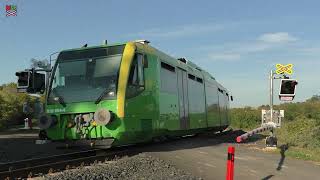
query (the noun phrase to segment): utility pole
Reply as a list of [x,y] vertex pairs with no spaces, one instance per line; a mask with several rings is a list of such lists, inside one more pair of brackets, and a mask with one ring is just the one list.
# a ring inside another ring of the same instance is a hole
[[273,119],[273,84],[274,74],[272,69],[270,72],[270,77],[269,75],[270,81],[270,118],[272,122]]

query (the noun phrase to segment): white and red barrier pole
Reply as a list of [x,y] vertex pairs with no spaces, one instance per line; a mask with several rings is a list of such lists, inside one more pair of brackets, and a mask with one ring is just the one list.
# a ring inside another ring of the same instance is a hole
[[242,135],[237,137],[236,140],[237,143],[243,142],[245,140],[249,137],[255,134],[263,132],[268,130],[272,130],[274,127],[274,125],[272,124],[268,125],[265,125],[261,127],[257,128]]
[[233,180],[234,176],[234,158],[235,148],[233,146],[229,146],[228,149],[227,167],[226,180]]

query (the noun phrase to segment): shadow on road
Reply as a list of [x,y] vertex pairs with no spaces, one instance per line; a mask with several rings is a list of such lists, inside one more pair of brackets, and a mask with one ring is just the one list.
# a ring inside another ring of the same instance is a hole
[[[194,136],[189,137],[179,138],[175,140],[168,140],[163,142],[151,143],[148,149],[148,151],[172,151],[186,149],[191,149],[196,148],[213,146],[222,144],[226,143],[233,144],[237,144],[236,141],[236,137],[245,133],[247,133],[245,131],[241,130],[231,130],[231,131],[220,133],[205,133]],[[260,140],[265,138],[267,136],[259,134],[255,134],[246,141],[246,143],[252,143]]]
[[271,179],[274,175],[269,175],[263,178],[261,179],[263,180],[267,180]]
[[278,164],[277,170],[280,171],[282,168],[283,163],[284,165],[285,155],[285,151],[289,150],[288,149],[288,145],[286,144],[284,144],[280,146],[280,152],[281,156],[280,160]]

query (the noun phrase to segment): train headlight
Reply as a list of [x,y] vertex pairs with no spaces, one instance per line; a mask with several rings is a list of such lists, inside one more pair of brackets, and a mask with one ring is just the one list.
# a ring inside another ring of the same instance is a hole
[[115,92],[114,91],[110,91],[108,94],[109,97],[114,97],[115,96]]
[[94,119],[97,125],[99,125],[103,126],[108,124],[111,120],[111,114],[107,109],[101,108],[102,109],[98,109],[94,114]]
[[39,128],[43,130],[43,129],[47,129],[53,126],[57,123],[57,117],[54,115],[50,116],[46,114],[43,114],[39,116],[38,121]]

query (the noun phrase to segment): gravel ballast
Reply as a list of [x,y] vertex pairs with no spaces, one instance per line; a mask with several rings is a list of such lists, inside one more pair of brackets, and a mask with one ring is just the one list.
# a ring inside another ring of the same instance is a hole
[[130,157],[124,157],[120,159],[105,162],[90,166],[86,166],[81,168],[69,170],[64,171],[44,176],[36,179],[48,179],[52,180],[65,179],[81,179],[85,180],[90,179],[119,179],[123,180],[144,179],[152,179],[156,180],[167,179],[173,180],[178,179],[190,180],[201,179],[193,176],[190,174],[178,169],[162,160],[143,153]]

